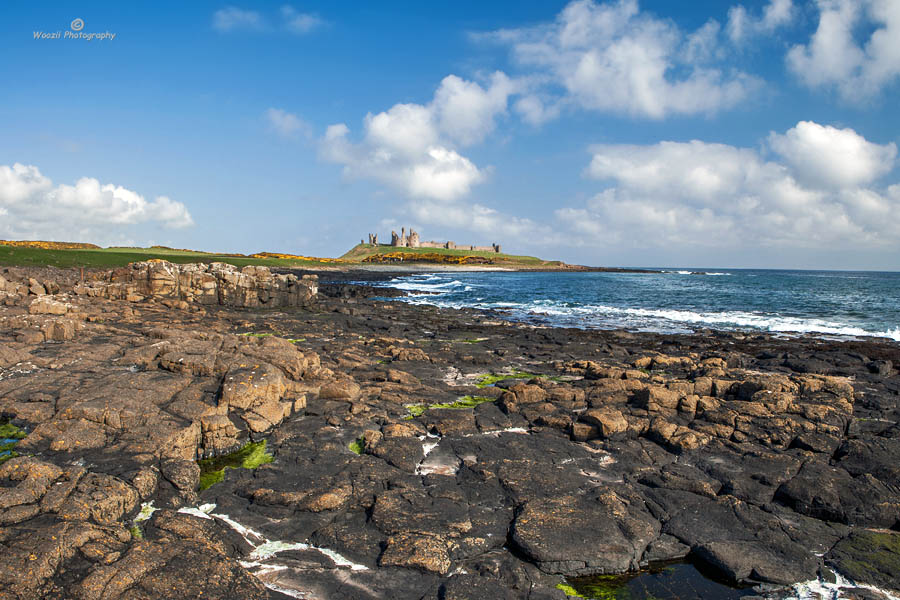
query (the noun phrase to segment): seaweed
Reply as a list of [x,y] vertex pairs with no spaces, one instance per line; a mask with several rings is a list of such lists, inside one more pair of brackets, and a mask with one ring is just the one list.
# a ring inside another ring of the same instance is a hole
[[483,403],[495,401],[490,397],[466,395],[453,402],[447,403],[423,404],[410,404],[405,406],[408,412],[407,420],[421,416],[428,410],[433,409],[464,409],[473,408]]
[[358,455],[362,455],[364,451],[365,446],[364,439],[361,437],[355,440],[348,445],[349,449],[353,452]]
[[266,451],[266,439],[261,441],[249,443],[234,452],[224,455],[198,461],[201,470],[200,477],[200,491],[204,491],[213,485],[224,480],[225,470],[239,468],[254,469],[264,464],[271,463],[274,459],[272,455]]

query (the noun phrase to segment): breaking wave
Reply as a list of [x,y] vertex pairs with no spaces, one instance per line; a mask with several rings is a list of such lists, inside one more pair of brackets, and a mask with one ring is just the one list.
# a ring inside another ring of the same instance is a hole
[[[900,278],[895,274],[754,271],[750,272],[680,271],[666,273],[629,275],[533,273],[500,274],[494,273],[443,273],[402,276],[380,284],[410,292],[402,301],[457,309],[466,308],[494,311],[506,319],[555,326],[674,333],[688,333],[701,329],[744,330],[789,335],[807,334],[828,337],[877,337],[900,341]],[[730,277],[670,277],[699,274]]]

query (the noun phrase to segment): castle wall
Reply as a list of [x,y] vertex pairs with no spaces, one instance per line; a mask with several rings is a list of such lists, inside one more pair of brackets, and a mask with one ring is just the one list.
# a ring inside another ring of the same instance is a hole
[[[443,242],[433,241],[420,241],[418,233],[411,228],[407,236],[405,228],[401,228],[401,233],[398,235],[395,230],[391,232],[391,240],[390,245],[394,247],[429,248],[455,249],[477,251],[501,253],[501,247],[498,243],[490,246],[459,245],[452,241]],[[369,234],[370,244],[377,244],[377,234]]]

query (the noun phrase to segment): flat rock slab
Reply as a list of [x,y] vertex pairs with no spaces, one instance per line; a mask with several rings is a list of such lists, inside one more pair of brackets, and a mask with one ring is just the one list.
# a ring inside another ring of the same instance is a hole
[[574,496],[570,495],[527,502],[516,516],[510,538],[515,547],[533,561],[544,571],[568,576],[619,573],[638,568],[642,556],[648,544],[659,536],[660,525],[644,507],[638,496],[625,491],[608,489],[586,495]]

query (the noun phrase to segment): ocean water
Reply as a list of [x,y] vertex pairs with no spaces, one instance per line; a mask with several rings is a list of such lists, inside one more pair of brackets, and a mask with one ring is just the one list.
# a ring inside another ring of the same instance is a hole
[[449,272],[400,276],[382,284],[411,292],[401,301],[455,308],[465,307],[494,310],[507,319],[554,326],[676,333],[688,333],[703,329],[758,331],[789,335],[810,334],[825,337],[884,337],[900,342],[900,273],[824,271],[684,269],[647,273],[553,272]]

